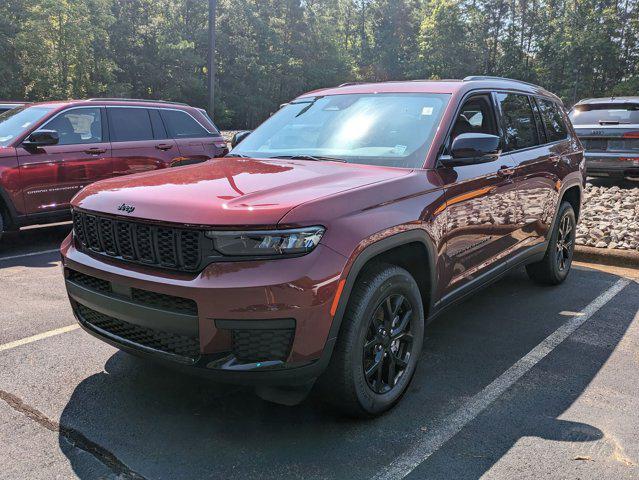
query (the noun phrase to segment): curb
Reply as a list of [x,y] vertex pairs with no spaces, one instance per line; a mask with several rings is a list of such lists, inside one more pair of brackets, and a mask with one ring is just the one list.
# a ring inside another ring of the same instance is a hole
[[574,260],[584,262],[620,267],[639,268],[639,251],[635,250],[623,250],[591,247],[576,245],[574,253]]

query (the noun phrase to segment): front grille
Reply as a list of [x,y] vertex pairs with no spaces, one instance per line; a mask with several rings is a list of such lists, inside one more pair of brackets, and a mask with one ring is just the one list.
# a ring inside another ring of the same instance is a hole
[[78,315],[83,322],[106,332],[113,336],[145,347],[194,360],[200,356],[199,339],[143,327],[126,322],[103,314],[76,302],[76,307]]
[[250,329],[232,330],[232,347],[234,356],[240,361],[250,363],[275,360],[286,361],[290,351],[294,335],[294,329],[259,329],[251,330]]
[[203,233],[199,231],[161,226],[139,222],[119,220],[108,217],[99,216],[77,211],[73,211],[73,224],[76,237],[83,249],[93,252],[136,263],[158,267],[192,272],[198,270],[202,259],[201,246]]
[[[197,316],[198,312],[197,304],[194,300],[135,288],[130,288],[130,296],[120,294],[119,296],[132,301],[141,305],[178,313]],[[67,279],[77,284],[90,290],[108,294],[113,297],[115,296],[110,282],[70,269],[68,269]]]

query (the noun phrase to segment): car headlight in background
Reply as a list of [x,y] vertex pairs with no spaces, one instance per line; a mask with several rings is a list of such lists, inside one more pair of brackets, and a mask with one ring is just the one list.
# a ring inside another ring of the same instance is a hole
[[255,257],[266,256],[276,256],[297,255],[311,252],[320,241],[325,231],[324,227],[318,226],[312,226],[298,229],[263,231],[207,231],[206,236],[213,240],[215,249],[221,254],[229,256],[251,256]]

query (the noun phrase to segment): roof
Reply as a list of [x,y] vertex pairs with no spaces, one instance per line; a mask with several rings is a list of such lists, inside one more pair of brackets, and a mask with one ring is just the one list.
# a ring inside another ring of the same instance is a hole
[[302,94],[299,98],[327,95],[384,93],[424,93],[447,94],[465,93],[469,91],[480,89],[500,89],[520,91],[524,93],[547,96],[559,101],[558,97],[539,86],[521,81],[506,78],[485,76],[474,76],[459,80],[420,80],[394,81],[378,83],[348,83],[335,87],[317,90]]
[[576,105],[585,105],[608,104],[616,104],[639,103],[639,96],[623,96],[621,97],[611,97],[595,98],[583,99],[579,101]]
[[107,105],[130,106],[143,105],[151,107],[165,107],[169,106],[178,107],[186,107],[195,108],[188,105],[188,104],[158,100],[114,98],[92,98],[94,99],[76,100],[53,101],[42,102],[31,104],[35,106],[50,107],[60,109],[72,106],[86,106]]

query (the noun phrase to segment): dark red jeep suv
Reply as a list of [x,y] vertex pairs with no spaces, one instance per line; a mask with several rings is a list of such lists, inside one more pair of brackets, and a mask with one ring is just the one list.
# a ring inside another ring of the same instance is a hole
[[70,217],[69,200],[85,186],[98,180],[117,176],[204,161],[228,153],[226,144],[205,111],[187,105],[164,102],[115,99],[93,99],[84,101],[72,101],[23,105],[0,114],[0,233],[27,225],[55,222]]
[[570,270],[584,181],[583,151],[559,99],[540,87],[511,80],[472,76],[463,81],[422,81],[348,85],[308,93],[287,104],[222,158],[192,166],[102,181],[87,187],[73,199],[74,232],[61,245],[67,290],[77,319],[86,331],[123,350],[205,374],[217,380],[256,385],[259,396],[286,404],[299,401],[312,385],[348,414],[374,416],[392,407],[407,389],[421,355],[425,325],[443,310],[513,268],[525,265],[531,278],[547,284],[560,284]]

